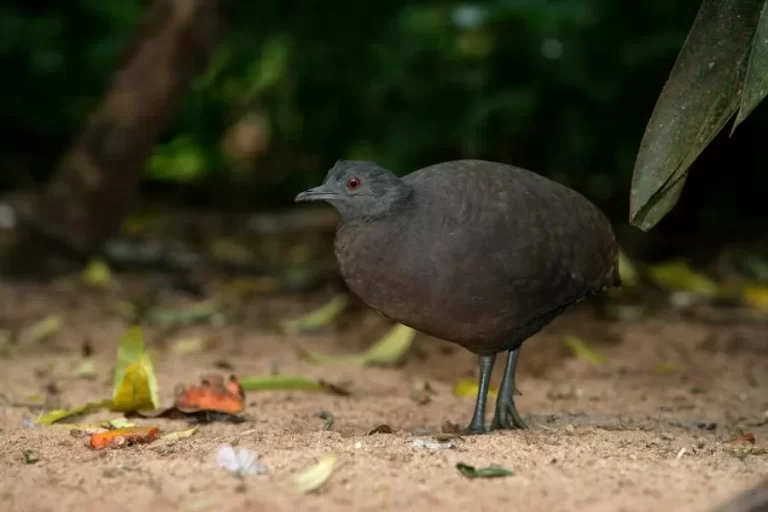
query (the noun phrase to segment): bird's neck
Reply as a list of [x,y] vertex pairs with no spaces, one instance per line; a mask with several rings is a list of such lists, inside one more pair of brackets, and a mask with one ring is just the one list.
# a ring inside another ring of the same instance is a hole
[[339,209],[340,219],[340,225],[353,225],[361,227],[367,224],[380,222],[399,223],[413,214],[416,209],[415,191],[410,185],[402,184],[404,186],[391,190],[387,195],[369,206],[363,211],[347,211],[343,209]]

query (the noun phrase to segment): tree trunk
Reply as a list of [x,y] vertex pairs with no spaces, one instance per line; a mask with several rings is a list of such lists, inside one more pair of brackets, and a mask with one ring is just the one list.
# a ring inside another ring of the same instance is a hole
[[66,249],[82,258],[99,251],[105,241],[117,231],[136,202],[143,167],[159,137],[167,130],[177,106],[191,80],[204,69],[213,53],[234,7],[235,0],[154,0],[128,47],[101,105],[90,117],[84,129],[38,198],[27,212],[19,211],[21,229],[11,266],[16,271],[39,271],[49,256]]

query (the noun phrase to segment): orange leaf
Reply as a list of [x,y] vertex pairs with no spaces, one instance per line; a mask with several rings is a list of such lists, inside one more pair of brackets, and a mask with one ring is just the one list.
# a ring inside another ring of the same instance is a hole
[[197,410],[203,410],[219,412],[229,414],[236,414],[244,411],[244,392],[236,377],[232,374],[226,382],[223,377],[217,374],[210,374],[202,377],[200,385],[182,385],[177,387],[174,405],[180,410],[184,411]]
[[91,435],[89,444],[91,448],[95,449],[114,448],[119,448],[136,444],[146,444],[155,440],[159,437],[160,431],[158,427],[127,427],[94,434]]
[[755,444],[756,440],[753,433],[746,433],[733,439],[728,442],[734,444]]

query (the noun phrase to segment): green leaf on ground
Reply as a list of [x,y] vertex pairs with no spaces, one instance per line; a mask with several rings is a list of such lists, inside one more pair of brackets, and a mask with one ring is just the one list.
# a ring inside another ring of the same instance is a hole
[[589,347],[587,343],[579,337],[573,336],[564,336],[564,342],[576,359],[579,359],[595,365],[602,365],[608,362],[608,357],[601,353]]
[[284,334],[292,335],[309,332],[315,332],[329,325],[347,306],[349,302],[349,298],[347,294],[340,294],[335,296],[329,301],[320,307],[309,313],[296,319],[284,320],[280,321],[280,327]]
[[481,478],[491,478],[511,476],[515,474],[512,471],[502,467],[496,466],[490,466],[482,468],[476,468],[473,466],[460,462],[455,465],[460,474],[470,479]]
[[315,464],[300,473],[294,477],[295,484],[298,491],[302,494],[306,494],[318,490],[322,485],[328,481],[337,465],[338,457],[337,453],[332,453],[322,458]]
[[318,363],[341,363],[363,365],[377,365],[386,366],[399,364],[408,352],[415,336],[415,331],[411,328],[402,324],[396,324],[393,328],[361,354],[341,355],[335,356],[302,350],[302,355],[309,360]]
[[713,297],[719,294],[720,290],[718,283],[704,275],[696,272],[684,261],[680,260],[675,260],[648,267],[648,276],[660,287],[670,291],[682,291],[689,292],[709,297]]
[[36,423],[44,425],[50,425],[65,419],[84,414],[94,412],[111,405],[111,400],[105,400],[100,402],[91,402],[74,408],[53,410],[39,417],[35,421]]
[[113,384],[112,411],[134,411],[144,409],[156,409],[159,403],[158,388],[150,355],[145,352],[145,345],[142,327],[134,326],[127,330],[121,340],[118,348],[117,359]]

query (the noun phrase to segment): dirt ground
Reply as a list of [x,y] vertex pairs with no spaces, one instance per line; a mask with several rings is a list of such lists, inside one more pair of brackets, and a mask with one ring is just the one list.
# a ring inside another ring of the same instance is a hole
[[[99,295],[25,284],[0,283],[1,322],[29,323],[56,312],[67,321],[51,345],[0,361],[0,489],[3,511],[102,510],[263,511],[286,510],[424,510],[631,511],[662,510],[705,511],[768,475],[768,455],[738,455],[729,440],[744,432],[753,432],[759,446],[768,446],[768,325],[705,324],[665,316],[636,322],[599,321],[588,304],[572,311],[524,345],[520,366],[518,407],[533,429],[460,438],[454,448],[438,450],[414,446],[414,439],[431,439],[425,430],[439,431],[446,421],[464,425],[472,413],[473,399],[454,396],[451,388],[459,378],[476,376],[475,357],[455,346],[420,335],[402,368],[372,368],[313,364],[299,359],[289,340],[315,350],[335,353],[360,351],[386,331],[387,323],[372,313],[363,315],[341,332],[287,339],[264,326],[264,311],[280,301],[255,301],[252,314],[237,324],[186,327],[174,336],[204,334],[218,337],[219,345],[206,352],[174,357],[160,350],[154,360],[163,398],[168,400],[178,382],[194,382],[201,373],[217,371],[217,362],[228,361],[238,376],[265,375],[274,370],[347,383],[354,394],[348,398],[321,392],[271,391],[248,393],[248,423],[203,425],[196,436],[174,442],[159,441],[143,446],[92,452],[64,426],[30,426],[38,411],[8,403],[58,388],[61,405],[76,405],[109,395],[116,343],[127,324],[108,309]],[[241,482],[216,464],[216,449],[225,442],[255,450],[270,472]],[[290,477],[332,451],[339,452],[341,464],[327,483],[315,494],[299,496],[290,487]],[[563,335],[582,336],[610,358],[600,367],[572,357],[562,344]],[[81,345],[88,339],[95,349],[99,379],[86,381],[63,377],[80,362]],[[476,466],[501,465],[514,471],[513,477],[467,480],[454,467],[459,461]],[[427,404],[412,399],[412,389],[427,382],[435,392]],[[169,431],[187,429],[184,421],[136,420]],[[313,412],[331,411],[336,421],[328,432]],[[91,423],[117,416],[104,411],[77,421]],[[391,426],[395,433],[366,435],[382,422]],[[24,449],[38,453],[39,463],[24,464]],[[493,385],[499,382],[501,366],[498,362]],[[293,309],[309,310],[309,302]]]

